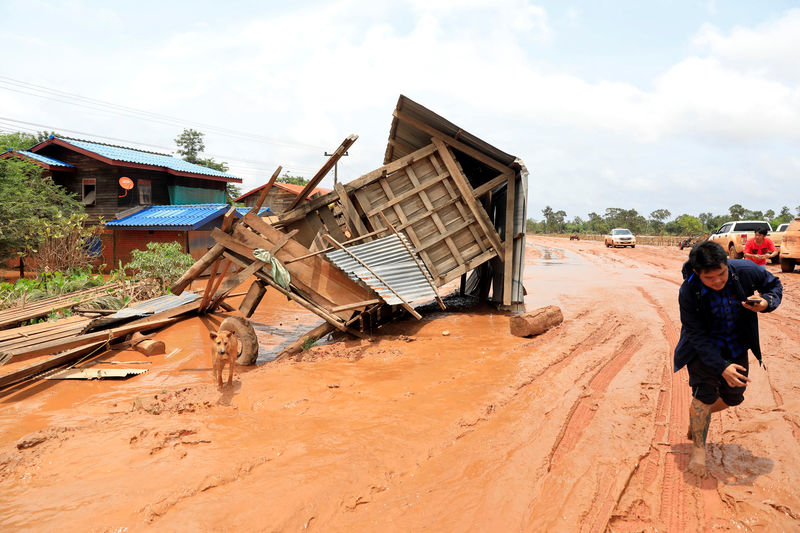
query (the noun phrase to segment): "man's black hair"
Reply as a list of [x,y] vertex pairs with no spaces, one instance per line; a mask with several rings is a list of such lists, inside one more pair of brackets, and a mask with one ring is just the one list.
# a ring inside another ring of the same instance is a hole
[[693,269],[697,272],[701,273],[705,270],[714,270],[727,265],[727,254],[723,247],[718,243],[711,241],[704,241],[694,246],[690,252],[689,257],[689,261]]
[[763,227],[760,227],[755,230],[756,235],[757,234],[760,234],[766,236],[767,236],[768,232],[768,230],[767,229]]

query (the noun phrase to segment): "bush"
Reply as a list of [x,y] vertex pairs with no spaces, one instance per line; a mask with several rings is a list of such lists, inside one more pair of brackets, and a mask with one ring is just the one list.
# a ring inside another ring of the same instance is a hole
[[123,268],[132,271],[134,278],[139,281],[150,282],[153,287],[152,291],[154,296],[166,294],[172,284],[178,280],[195,261],[190,254],[181,251],[181,246],[178,242],[163,243],[149,242],[146,250],[135,250],[131,252],[133,259]]

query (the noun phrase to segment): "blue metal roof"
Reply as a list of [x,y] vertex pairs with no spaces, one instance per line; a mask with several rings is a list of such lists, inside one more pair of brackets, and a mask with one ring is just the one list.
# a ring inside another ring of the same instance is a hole
[[230,207],[226,204],[191,204],[184,205],[149,206],[135,213],[114,221],[107,222],[105,226],[115,229],[180,230],[194,230],[216,218],[225,214]]
[[120,161],[165,168],[176,171],[194,174],[200,174],[224,178],[241,180],[235,176],[206,167],[188,162],[173,156],[142,151],[134,149],[85,141],[55,137],[60,141],[115,161]]
[[13,152],[24,156],[41,162],[49,165],[54,166],[73,167],[73,165],[39,154],[33,152],[16,150]]
[[[240,218],[249,213],[252,208],[250,207],[236,207],[236,213]],[[273,211],[268,207],[261,207],[257,214],[259,216],[274,215]]]

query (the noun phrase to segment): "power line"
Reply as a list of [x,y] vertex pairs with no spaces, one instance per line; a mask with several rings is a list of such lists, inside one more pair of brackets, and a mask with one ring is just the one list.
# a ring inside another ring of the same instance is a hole
[[[89,137],[95,139],[101,139],[141,147],[146,147],[170,153],[174,150],[167,147],[101,135],[75,130],[14,119],[7,117],[0,117],[0,126],[5,126],[6,131],[12,132],[22,130],[29,133],[38,133],[41,129]],[[215,156],[225,160],[226,164],[247,170],[270,172],[279,164],[265,161],[238,158],[219,154]],[[310,174],[316,172],[316,168],[282,164],[287,171]],[[241,165],[235,163],[246,163]],[[254,167],[249,165],[259,165]]]
[[270,137],[199,122],[185,120],[180,118],[138,109],[59,90],[18,80],[4,76],[0,76],[0,89],[76,106],[87,108],[110,114],[165,124],[182,126],[189,125],[209,131],[219,135],[257,142],[261,142],[283,146],[307,149],[318,151],[325,148],[321,146],[277,139]]

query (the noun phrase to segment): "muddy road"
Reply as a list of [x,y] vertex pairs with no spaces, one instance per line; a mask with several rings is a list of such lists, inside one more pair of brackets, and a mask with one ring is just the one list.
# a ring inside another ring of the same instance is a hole
[[[599,242],[529,237],[526,268],[527,309],[558,304],[565,322],[535,338],[521,339],[508,334],[508,316],[489,308],[439,310],[383,328],[373,341],[334,342],[305,351],[300,361],[268,362],[284,345],[318,324],[318,319],[271,292],[253,317],[262,347],[259,366],[241,371],[232,390],[216,391],[211,381],[208,329],[215,326],[211,318],[185,320],[157,334],[176,355],[151,357],[146,373],[124,381],[44,381],[7,391],[0,399],[0,531],[663,531],[798,531],[800,523],[800,272],[785,274],[768,265],[784,282],[784,302],[776,312],[761,316],[762,346],[769,372],[753,367],[745,403],[713,416],[709,437],[709,479],[685,474],[691,444],[687,439],[689,391],[685,370],[673,375],[671,362],[680,327],[677,299],[681,266],[688,253],[674,248],[607,249]],[[144,356],[133,351],[110,354],[114,360],[141,361]]]

